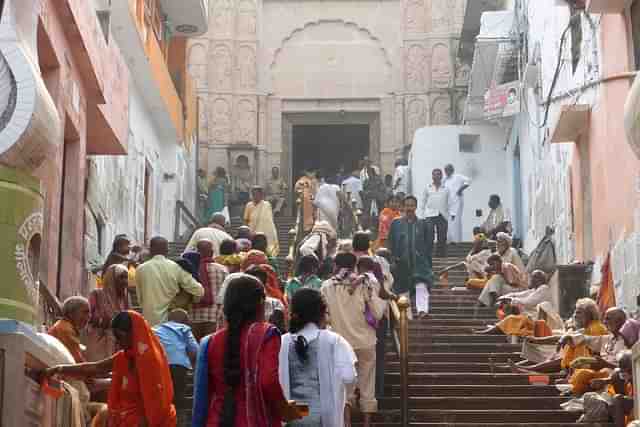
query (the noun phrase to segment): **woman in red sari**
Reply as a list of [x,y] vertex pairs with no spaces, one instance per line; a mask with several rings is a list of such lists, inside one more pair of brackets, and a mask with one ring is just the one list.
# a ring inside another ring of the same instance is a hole
[[107,414],[99,424],[93,423],[97,427],[176,427],[176,411],[173,405],[173,388],[168,363],[162,346],[143,317],[135,311],[124,311],[117,314],[112,321],[111,325],[118,344],[122,350],[102,361],[52,367],[45,372],[46,376],[56,375],[85,378],[102,377],[112,372],[112,382],[109,393]]
[[374,249],[377,249],[385,247],[390,228],[393,221],[401,216],[400,206],[402,201],[396,195],[392,195],[387,199],[385,207],[380,214],[379,219],[379,223],[378,238],[374,245]]
[[264,305],[266,297],[264,287],[256,277],[242,274],[230,281],[224,297],[224,313],[228,323],[226,328],[219,331],[214,335],[203,339],[198,357],[195,380],[193,427],[280,427],[283,420],[289,420],[299,418],[297,407],[285,399],[279,380],[278,371],[278,359],[280,347],[280,336],[278,330],[272,325],[264,322]]

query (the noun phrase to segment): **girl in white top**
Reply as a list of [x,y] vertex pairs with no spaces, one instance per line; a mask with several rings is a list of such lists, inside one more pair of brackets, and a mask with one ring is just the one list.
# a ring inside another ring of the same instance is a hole
[[279,377],[286,398],[309,404],[309,416],[289,425],[298,427],[344,427],[344,410],[346,403],[346,386],[356,382],[356,356],[348,342],[338,334],[324,329],[326,325],[327,306],[320,292],[311,288],[302,288],[293,295],[290,307],[290,333],[285,334],[282,338],[279,360]]

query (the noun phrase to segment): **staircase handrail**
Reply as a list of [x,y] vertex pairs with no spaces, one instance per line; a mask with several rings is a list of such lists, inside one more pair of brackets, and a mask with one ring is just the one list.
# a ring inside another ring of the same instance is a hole
[[400,377],[401,391],[400,395],[401,405],[401,425],[404,427],[409,427],[409,346],[408,339],[409,335],[408,326],[408,310],[412,307],[408,298],[403,296],[396,301],[390,300],[390,309],[392,324],[392,332],[396,349],[400,360]]
[[304,225],[303,206],[302,200],[303,196],[302,191],[296,191],[297,196],[295,201],[297,214],[294,226],[289,232],[289,250],[287,258],[288,268],[288,278],[294,277],[295,273],[295,267],[297,263],[297,247],[300,241],[304,231],[303,229]]
[[174,231],[174,241],[178,242],[182,240],[183,235],[180,234],[180,226],[181,222],[184,217],[190,222],[188,225],[187,235],[191,235],[193,231],[201,227],[201,223],[189,209],[182,200],[177,200],[175,208]]

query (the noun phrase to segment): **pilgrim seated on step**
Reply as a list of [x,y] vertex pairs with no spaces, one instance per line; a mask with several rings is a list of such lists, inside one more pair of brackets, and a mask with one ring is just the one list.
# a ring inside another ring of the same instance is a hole
[[584,414],[578,422],[585,423],[607,423],[612,421],[615,427],[620,427],[635,425],[635,423],[627,424],[633,417],[634,401],[632,352],[624,349],[616,354],[614,368],[608,373],[590,381],[591,392],[585,393],[583,397]]
[[504,295],[499,298],[500,310],[507,315],[499,323],[484,330],[475,332],[479,334],[520,336],[524,337],[531,336],[544,337],[552,335],[552,328],[547,323],[547,319],[551,319],[552,324],[554,319],[561,320],[551,307],[552,297],[551,291],[547,281],[547,275],[538,269],[531,273],[529,284],[529,289]]
[[593,357],[595,353],[586,340],[579,337],[596,337],[608,335],[608,330],[600,320],[600,315],[596,302],[589,298],[583,298],[577,301],[573,317],[574,323],[564,335],[553,335],[543,338],[528,337],[526,342],[532,342],[538,345],[556,345],[556,352],[540,364],[527,359],[512,365],[513,372],[532,373],[558,373],[569,370],[573,361],[583,357]]
[[527,283],[525,277],[517,266],[508,262],[504,262],[502,258],[499,254],[493,254],[487,260],[488,265],[487,272],[490,278],[478,298],[479,303],[487,307],[491,307],[495,305],[499,297],[507,294],[525,290],[527,289]]

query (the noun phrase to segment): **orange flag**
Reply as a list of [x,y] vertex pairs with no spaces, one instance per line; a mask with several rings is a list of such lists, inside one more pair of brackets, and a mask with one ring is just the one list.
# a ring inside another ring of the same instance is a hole
[[601,271],[601,283],[597,298],[597,303],[601,314],[603,315],[610,308],[616,306],[615,293],[612,273],[611,266],[610,253],[608,253],[605,262],[602,266]]

